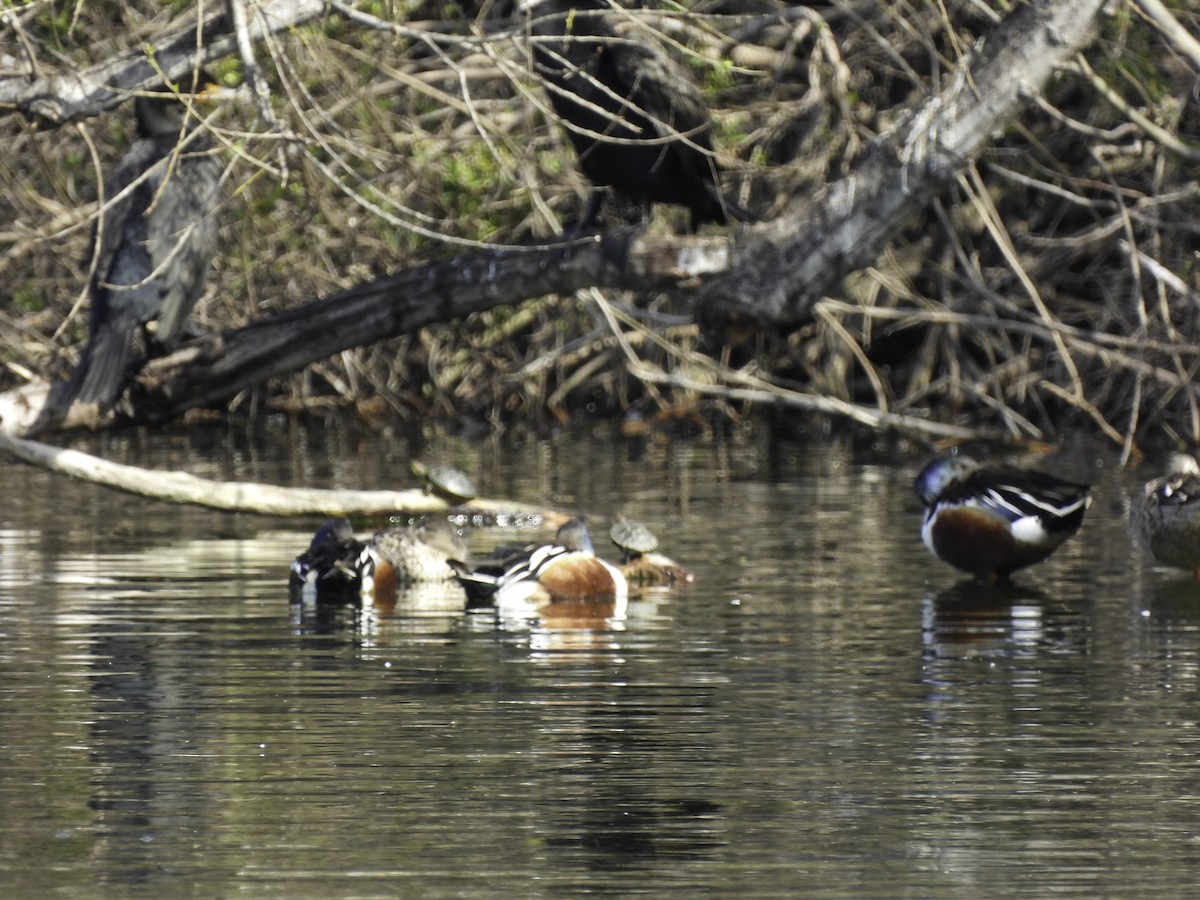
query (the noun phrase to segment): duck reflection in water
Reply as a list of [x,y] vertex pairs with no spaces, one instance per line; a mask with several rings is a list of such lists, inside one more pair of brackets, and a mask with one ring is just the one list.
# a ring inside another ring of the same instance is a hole
[[1091,499],[1089,486],[1035,471],[1004,465],[982,465],[967,457],[950,454],[933,459],[917,476],[913,487],[926,509],[922,533],[923,542],[935,557],[984,581],[1006,581],[1012,572],[1044,560],[1078,530]]
[[1042,591],[1008,583],[982,584],[977,581],[964,581],[925,599],[922,610],[922,639],[927,655],[938,658],[1005,657],[1039,655],[1048,649],[1086,651],[1088,641],[1087,620],[1083,613],[1064,602],[1057,601]]

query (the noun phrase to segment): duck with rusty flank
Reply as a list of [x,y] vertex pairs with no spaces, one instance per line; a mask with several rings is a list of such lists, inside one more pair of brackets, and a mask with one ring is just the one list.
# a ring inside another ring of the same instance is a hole
[[1161,565],[1188,570],[1200,580],[1200,466],[1190,454],[1178,453],[1171,457],[1166,475],[1147,482],[1133,499],[1130,510],[1130,524],[1138,544],[1147,555]]
[[1090,502],[1090,486],[1037,471],[1006,465],[983,465],[968,457],[950,454],[935,458],[922,469],[913,486],[925,509],[922,539],[933,555],[960,570],[987,580],[1006,580],[1012,572],[1044,560],[1079,529]]
[[620,569],[596,556],[586,525],[581,519],[572,518],[560,527],[553,541],[530,544],[513,552],[507,551],[482,560],[476,565],[451,563],[471,605],[506,607],[525,605],[535,606],[569,600],[591,599],[625,601],[628,590],[626,580]]

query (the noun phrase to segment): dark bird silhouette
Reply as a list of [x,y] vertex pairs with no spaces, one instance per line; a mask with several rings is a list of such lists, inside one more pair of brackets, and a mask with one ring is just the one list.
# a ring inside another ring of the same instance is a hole
[[755,217],[722,196],[718,182],[720,170],[713,153],[710,118],[701,92],[682,66],[656,48],[618,35],[606,13],[611,5],[601,0],[526,0],[535,72],[545,80],[553,108],[566,127],[584,173],[594,186],[580,229],[593,225],[607,188],[642,204],[645,215],[653,202],[683,205],[689,209],[692,232],[705,222],[753,221]]
[[[195,118],[184,121],[185,102],[167,90],[135,99],[136,137],[104,186],[106,206],[93,233],[92,253],[97,263],[90,284],[90,340],[69,382],[63,408],[74,401],[111,407],[125,383],[136,330],[145,325],[147,346],[168,347],[179,335],[204,286],[216,245],[221,162],[212,154],[212,143],[198,134],[176,152],[176,148],[194,128]],[[216,99],[223,89],[213,86],[205,88],[200,100]]]

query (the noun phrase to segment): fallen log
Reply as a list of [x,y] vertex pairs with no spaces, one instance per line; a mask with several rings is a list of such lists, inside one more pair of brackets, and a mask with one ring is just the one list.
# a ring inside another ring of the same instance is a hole
[[250,482],[224,482],[201,478],[182,471],[160,471],[116,463],[79,451],[57,447],[0,433],[0,453],[34,466],[113,489],[168,502],[232,511],[284,516],[322,515],[333,516],[428,515],[452,512],[473,520],[477,524],[560,524],[576,513],[504,500],[473,499],[468,505],[454,505],[422,490],[382,491],[278,487]]

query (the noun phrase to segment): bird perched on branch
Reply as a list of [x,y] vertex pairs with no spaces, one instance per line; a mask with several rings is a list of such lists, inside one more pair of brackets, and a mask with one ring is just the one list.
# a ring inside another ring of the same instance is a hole
[[723,196],[718,183],[720,168],[713,153],[710,116],[700,91],[683,67],[657,48],[620,35],[610,22],[612,6],[604,0],[527,0],[521,5],[529,15],[534,72],[544,79],[554,110],[566,128],[585,176],[593,183],[593,191],[579,229],[591,227],[600,209],[606,188],[642,204],[645,215],[655,201],[688,207],[692,232],[705,222],[753,221],[755,217]]
[[72,402],[92,403],[104,408],[111,406],[125,385],[136,329],[146,327],[147,345],[168,346],[178,337],[204,286],[216,246],[217,226],[215,215],[220,197],[221,162],[212,154],[213,145],[205,136],[192,134],[197,121],[188,106],[222,100],[226,90],[208,82],[200,75],[193,91],[190,77],[180,94],[165,88],[135,99],[136,137],[105,184],[104,207],[93,233],[94,272],[89,285],[90,305],[89,342],[67,385],[64,408]]

